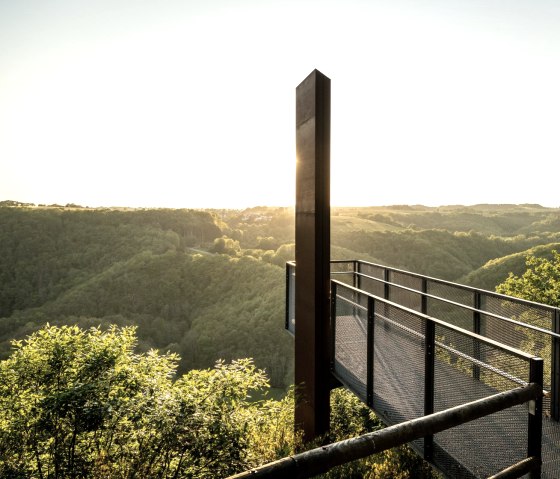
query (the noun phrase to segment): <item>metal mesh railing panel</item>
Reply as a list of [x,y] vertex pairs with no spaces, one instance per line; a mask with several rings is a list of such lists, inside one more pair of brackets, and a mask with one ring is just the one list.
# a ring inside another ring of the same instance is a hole
[[[543,358],[544,364],[544,388],[548,390],[551,386],[551,378],[552,344],[553,340],[551,336],[545,333],[522,326],[510,323],[482,314],[481,316],[484,335],[499,342]],[[522,316],[526,317],[532,313],[528,312]]]
[[424,414],[424,341],[421,335],[416,332],[422,328],[422,321],[416,316],[392,306],[376,302],[376,309],[374,333],[374,408],[387,424],[393,424],[419,417]]
[[[473,338],[440,325],[436,325],[436,335],[434,383],[434,407],[436,412],[482,398],[526,384],[529,379],[529,362],[503,350],[481,342],[475,343]],[[440,433],[435,436],[434,459],[436,465],[446,471],[454,471],[454,478],[487,477],[525,458],[527,453],[527,408],[520,405]],[[492,438],[492,447],[484,447],[483,437]]]
[[360,263],[359,267],[361,273],[372,277],[380,279],[384,279],[385,272],[387,268],[378,265],[374,265],[369,263]]
[[[552,370],[552,337],[545,332],[532,330],[522,323],[549,330],[553,327],[555,310],[548,307],[432,279],[367,263],[348,261],[332,266],[332,278],[365,292],[337,285],[336,315],[333,319],[334,341],[334,372],[363,402],[368,402],[368,379],[373,382],[373,407],[384,422],[392,425],[424,414],[425,364],[425,318],[379,299],[373,299],[375,312],[372,378],[368,378],[368,358],[367,317],[368,293],[415,310],[421,311],[422,295],[387,284],[383,280],[420,291],[426,281],[426,300],[426,314],[469,331],[479,327],[480,334],[517,349],[521,349],[544,359],[544,388],[550,389]],[[436,412],[515,387],[528,381],[528,359],[463,333],[436,322],[434,404]],[[450,477],[486,477],[524,458],[527,453],[527,408],[522,405],[436,435],[434,446],[434,463]],[[543,479],[560,478],[560,423],[551,418],[551,398],[543,398]],[[287,299],[289,329],[294,330],[295,277],[287,276],[290,293]],[[481,446],[481,437],[492,441],[492,447]],[[491,315],[509,318],[523,324],[515,324]],[[423,443],[421,439],[414,444],[421,451]],[[477,301],[480,311],[473,310]]]
[[331,262],[330,267],[331,274],[331,278],[341,282],[350,286],[357,286],[356,282],[357,279],[354,273],[356,265],[354,261],[346,261],[344,262]]
[[426,315],[440,319],[448,323],[474,333],[473,313],[471,310],[460,308],[455,305],[444,302],[439,299],[431,297],[427,299],[427,306]]
[[[414,310],[421,312],[422,306],[422,298],[421,294],[414,292],[395,286],[390,286],[389,291],[389,299],[394,302]],[[390,271],[389,278],[389,282],[418,291],[422,291],[422,278],[399,271]]]
[[[544,390],[550,390],[552,379],[552,337],[546,333],[498,319],[488,315],[481,314],[482,332],[487,337],[543,358],[544,380]],[[516,301],[514,298],[506,298],[483,294],[481,308],[491,313],[545,329],[552,329],[554,310]],[[543,402],[543,434],[542,457],[543,462],[542,473],[542,478],[560,478],[560,423],[551,418],[552,397],[544,397]]]
[[367,297],[356,293],[339,285],[337,289],[336,312],[333,324],[334,334],[334,371],[341,381],[349,387],[362,401],[366,402],[367,370],[367,309],[360,305],[365,301],[367,305]]
[[384,292],[384,283],[376,279],[373,279],[366,276],[361,276],[359,279],[359,288],[375,296],[383,298],[385,293]]
[[355,265],[355,261],[350,260],[348,261],[331,261],[330,266],[330,271],[333,272],[354,272]]
[[[522,460],[527,457],[527,409],[525,405],[513,407],[442,432],[435,435],[434,454],[434,464],[439,468],[445,471],[447,476],[455,479],[472,478],[486,478],[513,464]],[[491,443],[483,438],[491,437]]]
[[385,287],[383,282],[385,275],[386,268],[366,263],[360,263],[359,268],[360,273],[358,281],[358,287],[363,290],[378,297],[385,297]]
[[[459,306],[434,298],[428,298],[428,303],[427,314],[469,331],[473,331],[473,314],[472,310],[463,308]],[[428,294],[454,302],[472,308],[474,303],[474,292],[462,289],[455,285],[449,285],[444,283],[440,283],[432,280],[428,280],[427,289]]]
[[542,479],[558,479],[560,476],[560,423],[552,419],[544,413],[546,400],[543,403],[543,423],[542,446],[542,459],[543,463],[542,468]]
[[468,306],[473,306],[473,293],[470,289],[461,288],[460,285],[440,282],[429,279],[427,281],[427,293],[437,296]]
[[[542,328],[546,330],[552,330],[552,326],[554,315],[553,311],[531,306],[523,303],[517,303],[513,300],[487,295],[483,295],[481,309],[490,313],[515,320],[530,325]],[[527,336],[523,327],[488,316],[486,321],[485,332],[491,338],[498,339],[508,345],[519,348],[525,341]]]
[[[483,334],[490,338],[540,357],[544,359],[544,388],[549,390],[551,383],[552,337],[544,332],[511,323],[486,315],[482,315],[484,328]],[[554,317],[554,311],[523,303],[517,303],[513,300],[484,295],[482,308],[488,312],[515,320],[519,322],[548,330],[552,328]]]
[[489,312],[506,317],[519,318],[525,316],[527,312],[531,312],[526,317],[526,323],[544,328],[548,330],[552,330],[553,314],[551,309],[543,307],[539,307],[539,305],[522,302],[510,297],[509,298],[487,294],[483,294],[483,300],[482,309]]

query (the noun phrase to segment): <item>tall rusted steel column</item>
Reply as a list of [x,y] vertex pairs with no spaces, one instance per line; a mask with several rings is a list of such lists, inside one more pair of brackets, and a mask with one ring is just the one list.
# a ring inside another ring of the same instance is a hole
[[296,328],[295,335],[295,384],[299,391],[296,397],[295,414],[296,427],[303,427],[304,440],[308,441],[328,431],[329,427],[330,357],[329,351],[330,321],[330,79],[315,69],[296,89],[296,149],[297,157],[296,180],[296,244],[295,248],[296,268],[295,309]]

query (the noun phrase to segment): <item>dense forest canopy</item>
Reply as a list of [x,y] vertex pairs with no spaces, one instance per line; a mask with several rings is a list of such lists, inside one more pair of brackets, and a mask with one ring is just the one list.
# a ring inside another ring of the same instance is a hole
[[[266,371],[275,387],[286,388],[291,382],[293,364],[291,339],[282,331],[284,314],[284,264],[294,258],[294,208],[257,207],[243,210],[134,209],[120,208],[93,209],[73,204],[38,206],[4,200],[0,205],[0,356],[8,357],[11,339],[23,338],[47,323],[52,325],[75,324],[83,327],[116,325],[138,327],[139,350],[148,351],[151,347],[180,354],[179,372],[209,367],[218,359],[254,358],[256,365]],[[332,208],[332,257],[338,259],[362,259],[492,290],[506,279],[509,273],[523,274],[527,253],[550,259],[552,250],[560,248],[560,209],[543,208],[537,205],[489,205],[432,207],[398,205],[381,207]]]
[[[266,398],[269,387],[266,374],[246,358],[226,363],[220,360],[211,368],[177,375],[177,355],[161,354],[154,350],[140,355],[134,352],[137,339],[134,328],[82,329],[75,326],[46,326],[22,341],[13,341],[14,350],[9,358],[0,362],[0,476],[12,478],[79,478],[106,479],[160,478],[207,479],[221,478],[293,453],[302,446],[299,434],[294,434],[293,409],[294,396],[292,391],[279,401]],[[434,478],[431,469],[407,445],[335,469],[323,477],[344,479],[369,477]],[[331,431],[322,440],[331,442],[378,429],[383,426],[372,412],[352,394],[341,388],[331,394]],[[255,393],[267,399],[255,401]]]
[[[288,455],[301,445],[293,432],[293,394],[288,392],[293,380],[293,341],[283,329],[285,300],[285,262],[294,259],[294,209],[259,207],[243,210],[93,209],[73,204],[42,206],[6,201],[0,203],[0,411],[0,473],[9,477],[75,477],[77,471],[84,477],[218,477]],[[332,208],[332,259],[360,259],[532,299],[556,304],[560,242],[560,210],[531,205],[491,205],[431,207],[397,205],[384,207]],[[436,475],[405,446],[331,471],[326,478],[376,477],[430,478]],[[352,395],[340,389],[331,394],[332,429],[326,443],[382,427],[377,418]],[[268,393],[284,399],[255,401]]]

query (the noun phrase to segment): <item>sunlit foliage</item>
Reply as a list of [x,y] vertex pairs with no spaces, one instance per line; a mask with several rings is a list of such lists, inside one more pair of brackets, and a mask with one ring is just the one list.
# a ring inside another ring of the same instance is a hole
[[143,354],[134,353],[136,340],[133,328],[113,328],[104,332],[96,328],[85,331],[75,327],[48,326],[23,341],[16,341],[10,358],[0,363],[0,477],[115,477],[190,477],[205,478],[222,477],[240,470],[249,465],[250,431],[258,430],[253,424],[274,413],[273,408],[263,408],[254,416],[251,411],[259,405],[250,401],[250,392],[268,388],[266,376],[248,360],[238,360],[228,364],[219,361],[213,369],[192,371],[175,380],[177,356],[153,351]]
[[553,250],[551,259],[529,255],[526,258],[526,270],[520,277],[510,273],[506,281],[496,287],[497,292],[557,307],[560,307],[560,253]]
[[[302,447],[299,434],[294,434],[292,391],[279,401],[256,398],[265,395],[269,387],[266,375],[247,358],[226,363],[220,361],[211,369],[191,371],[176,378],[177,355],[161,354],[154,350],[141,354],[135,352],[136,338],[134,329],[112,327],[106,331],[95,328],[84,330],[74,326],[46,326],[23,341],[14,341],[12,355],[0,363],[0,477],[19,478],[194,478],[208,479],[222,477],[292,454]],[[429,468],[407,448],[403,447],[336,469],[324,477],[332,478],[432,477]],[[372,412],[347,391],[340,389],[332,393],[332,432],[323,441],[334,441],[378,429],[381,425]]]

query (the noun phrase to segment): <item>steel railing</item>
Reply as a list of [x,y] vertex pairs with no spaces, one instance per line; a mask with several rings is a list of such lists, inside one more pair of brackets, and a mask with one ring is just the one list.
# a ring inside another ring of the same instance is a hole
[[[542,395],[542,385],[532,383],[522,388],[518,388],[472,402],[444,411],[396,425],[377,431],[324,446],[278,460],[230,477],[229,479],[282,479],[286,478],[301,479],[309,478],[329,471],[337,466],[381,452],[425,436],[446,430],[529,401],[538,401]],[[535,455],[522,460],[492,476],[492,479],[507,478],[516,478],[528,473],[534,477],[538,477],[541,460],[539,456]]]
[[[332,302],[331,325],[333,329],[332,369],[335,376],[375,410],[387,424],[394,424],[463,403],[469,394],[479,397],[529,382],[526,359],[551,350],[544,362],[544,386],[547,396],[544,401],[544,477],[560,477],[560,465],[557,458],[560,453],[560,427],[555,420],[558,409],[558,334],[555,330],[558,309],[482,290],[379,265],[354,260],[332,262],[333,277],[344,281],[333,280],[331,294]],[[414,446],[439,467],[450,469],[456,477],[482,477],[471,459],[458,457],[466,453],[452,450],[457,432],[417,441]],[[294,334],[296,326],[294,317],[295,265],[289,262],[286,271],[287,289],[286,328]],[[502,429],[512,428],[521,416],[502,418]],[[489,434],[500,430],[495,421],[489,421],[486,427]],[[486,470],[497,470],[495,462],[490,456]],[[518,355],[520,348],[526,348],[525,359]],[[502,449],[512,449],[506,440]]]

